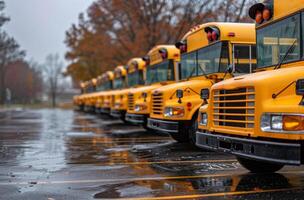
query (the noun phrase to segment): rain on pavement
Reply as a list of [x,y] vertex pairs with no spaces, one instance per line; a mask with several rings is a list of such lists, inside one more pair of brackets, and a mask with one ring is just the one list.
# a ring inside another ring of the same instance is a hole
[[68,110],[55,109],[55,110],[42,109],[40,110],[12,110],[0,113],[0,199],[45,199],[49,200],[66,199],[303,199],[304,173],[303,167],[287,167],[275,174],[267,174],[259,175],[251,174],[241,167],[233,156],[204,151],[195,148],[185,144],[176,143],[169,136],[153,133],[149,133],[139,127],[123,124],[120,120]]

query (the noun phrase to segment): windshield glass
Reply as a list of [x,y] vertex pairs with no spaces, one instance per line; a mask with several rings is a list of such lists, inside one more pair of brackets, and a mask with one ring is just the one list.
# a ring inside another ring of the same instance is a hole
[[258,30],[257,31],[257,47],[258,57],[257,66],[258,68],[272,66],[277,65],[284,56],[288,50],[293,44],[295,41],[295,47],[288,55],[283,62],[284,63],[300,59],[300,47],[299,43],[300,39],[300,14],[295,15],[283,20],[267,26]]
[[128,86],[130,87],[142,84],[143,82],[143,75],[142,70],[140,71],[136,70],[138,71],[133,72],[129,74],[128,75]]
[[105,82],[98,86],[97,87],[97,91],[105,91],[111,89],[111,81],[109,80]]
[[161,63],[153,65],[154,66],[149,66],[147,70],[147,77],[146,84],[150,84],[158,82],[166,81],[170,80],[174,80],[174,67],[173,60],[168,60]]
[[191,77],[197,76],[205,74],[210,74],[220,72],[224,72],[224,71],[228,64],[228,43],[226,42],[218,42],[216,43],[211,45],[200,49],[190,53],[182,55],[181,62],[181,79],[185,79]]
[[120,78],[115,78],[114,81],[114,89],[120,89],[124,87],[124,78],[122,77],[118,77]]

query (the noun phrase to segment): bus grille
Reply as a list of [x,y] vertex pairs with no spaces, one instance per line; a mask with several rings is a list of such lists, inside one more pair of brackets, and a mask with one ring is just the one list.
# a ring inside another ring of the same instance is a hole
[[163,104],[163,94],[161,93],[153,93],[152,96],[152,113],[155,114],[162,114]]
[[132,111],[134,110],[134,94],[130,93],[128,95],[128,109]]
[[255,91],[253,87],[249,87],[245,88],[242,88],[230,90],[215,90],[213,93],[213,103],[212,101],[213,107],[213,121],[215,126],[226,126],[244,128],[254,128],[255,100]]

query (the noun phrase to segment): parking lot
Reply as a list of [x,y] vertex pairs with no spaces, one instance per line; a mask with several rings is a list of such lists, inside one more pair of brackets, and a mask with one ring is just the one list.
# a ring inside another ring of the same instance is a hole
[[251,174],[241,167],[233,156],[204,151],[188,145],[177,143],[167,136],[155,133],[149,133],[139,127],[124,124],[120,121],[106,117],[67,110],[54,109],[56,110],[41,109],[43,110],[11,110],[0,113],[0,199],[108,199],[303,199],[304,173],[303,167],[287,167],[275,174]]

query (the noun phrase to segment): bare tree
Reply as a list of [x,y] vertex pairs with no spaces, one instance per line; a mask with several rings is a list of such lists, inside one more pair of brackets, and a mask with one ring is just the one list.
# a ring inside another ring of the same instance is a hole
[[62,77],[63,64],[61,60],[60,62],[60,58],[58,54],[51,54],[47,56],[46,59],[45,63],[43,67],[44,74],[47,80],[46,82],[48,89],[49,98],[51,98],[51,102],[53,107],[56,107],[57,100],[57,96],[59,92],[59,82],[61,75]]

